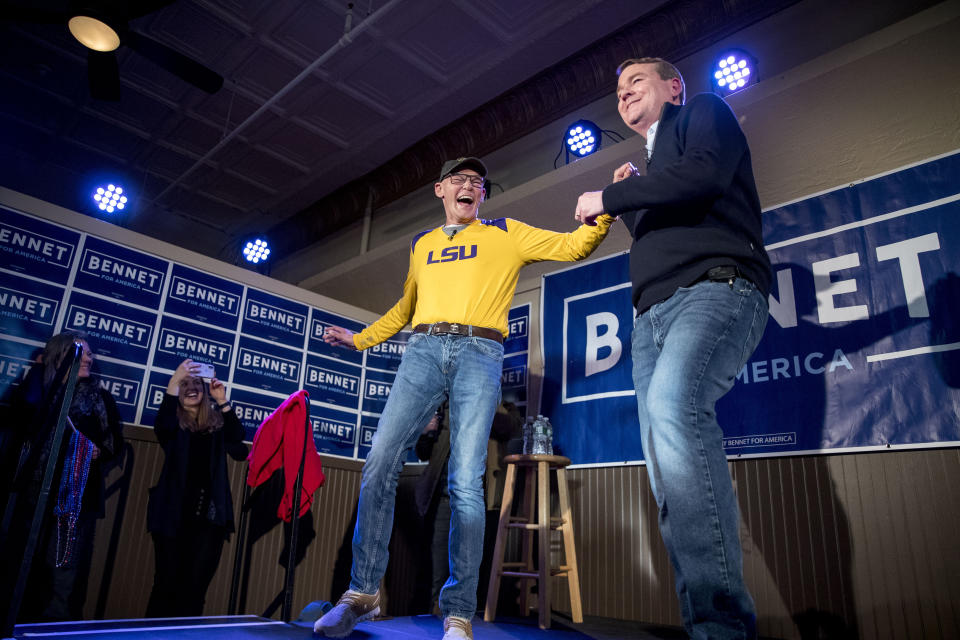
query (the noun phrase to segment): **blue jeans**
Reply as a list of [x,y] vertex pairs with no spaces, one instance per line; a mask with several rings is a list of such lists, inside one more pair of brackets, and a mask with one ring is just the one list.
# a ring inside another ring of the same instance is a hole
[[451,512],[448,553],[450,575],[440,594],[439,605],[444,616],[457,616],[469,619],[475,615],[478,577],[483,550],[485,511],[482,481],[485,469],[487,445],[492,422],[499,401],[503,353],[502,344],[483,338],[415,333],[410,337],[387,402],[378,424],[370,452],[363,468],[357,522],[353,539],[353,561],[350,589],[369,594],[375,593],[386,570],[398,477],[408,452],[445,396],[449,396],[451,449],[448,464],[448,484]]
[[766,299],[751,282],[738,278],[733,283],[704,281],[678,290],[674,295],[637,316],[632,335],[633,380],[637,394],[642,443],[652,491],[659,508],[659,528],[675,572],[676,588],[686,631],[694,638],[751,638],[756,636],[754,603],[744,584],[741,549],[738,535],[739,513],[722,441],[723,433],[716,419],[715,404],[732,386],[736,376],[760,340],[769,311]]

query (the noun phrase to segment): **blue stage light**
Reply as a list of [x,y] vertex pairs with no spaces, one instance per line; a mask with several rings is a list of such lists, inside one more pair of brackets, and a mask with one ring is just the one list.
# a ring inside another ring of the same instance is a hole
[[578,120],[567,127],[565,134],[565,140],[566,162],[569,163],[571,154],[575,160],[593,153],[599,150],[601,142],[601,129],[593,122],[586,120]]
[[714,65],[713,78],[714,91],[723,97],[741,90],[757,81],[757,61],[751,55],[741,50],[731,50],[719,57]]
[[267,241],[261,238],[247,242],[242,252],[246,260],[254,264],[257,264],[267,260],[270,254],[270,249]]
[[110,213],[114,213],[114,211],[122,211],[126,206],[129,198],[125,195],[122,186],[111,184],[107,185],[98,187],[92,197],[95,202],[98,209]]

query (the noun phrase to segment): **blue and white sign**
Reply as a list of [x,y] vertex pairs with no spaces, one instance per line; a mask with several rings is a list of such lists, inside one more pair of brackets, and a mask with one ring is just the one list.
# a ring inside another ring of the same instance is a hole
[[362,411],[378,414],[382,412],[390,393],[395,377],[395,373],[370,369],[368,368],[362,391]]
[[501,392],[503,401],[512,403],[516,405],[525,405],[527,400],[526,392],[527,386],[527,354],[520,354],[505,357],[503,363],[503,369],[501,377]]
[[153,366],[174,370],[187,358],[198,362],[212,364],[215,369],[215,374],[218,378],[226,379],[231,365],[234,341],[234,334],[229,332],[168,316],[164,316],[161,321],[158,340],[154,358]]
[[42,347],[35,346],[6,339],[0,339],[0,405],[9,404],[9,398],[14,388],[18,386],[26,376],[30,369],[35,363],[35,359],[42,351]]
[[365,415],[361,415],[360,420],[358,447],[358,458],[362,460],[366,459],[369,453],[377,427],[379,418],[374,416]]
[[238,354],[234,369],[234,383],[290,395],[300,388],[302,352],[293,350],[270,343],[241,336],[239,343]]
[[323,340],[324,331],[329,327],[338,326],[356,333],[360,332],[364,327],[362,323],[348,318],[314,308],[311,314],[308,347],[309,352],[349,362],[359,365],[363,362],[363,353],[350,349],[328,345]]
[[245,433],[244,439],[252,442],[257,430],[265,419],[271,415],[287,398],[253,392],[241,389],[235,389],[228,392],[231,404],[241,423],[244,427]]
[[407,341],[412,333],[408,331],[400,331],[388,340],[372,347],[366,350],[367,357],[366,366],[372,368],[387,371],[396,371],[399,367],[401,359],[406,348]]
[[169,262],[156,257],[96,238],[88,236],[84,245],[78,270],[74,283],[76,288],[97,293],[154,309],[158,309]]
[[164,312],[234,331],[238,326],[243,289],[241,284],[180,265],[175,264],[172,269],[171,282],[164,308]]
[[354,456],[358,430],[357,428],[358,418],[356,413],[339,410],[317,404],[311,402],[310,409],[314,440],[318,452],[349,457]]
[[361,387],[362,369],[358,366],[337,360],[315,356],[308,353],[303,388],[307,390],[312,400],[336,405],[345,408],[358,409]]
[[306,305],[257,290],[248,289],[247,298],[244,308],[242,323],[242,334],[248,335],[302,349],[307,330],[309,309]]
[[[736,386],[717,406],[728,455],[767,455],[854,448],[960,444],[960,275],[960,192],[960,154],[955,154],[764,212],[764,238],[773,263],[774,281],[770,298],[770,317],[761,344],[737,377]],[[630,334],[633,318],[625,253],[544,277],[542,313],[545,370],[541,410],[555,425],[555,444],[577,464],[642,459],[630,367]]]
[[69,297],[64,328],[87,332],[91,346],[97,354],[107,356],[137,364],[146,364],[151,343],[156,315],[150,312],[74,291]]
[[135,422],[138,403],[140,398],[144,372],[143,368],[114,363],[99,359],[95,361],[94,370],[98,377],[100,386],[111,394],[115,400],[122,419],[126,422]]
[[151,371],[149,375],[145,391],[142,411],[139,423],[145,426],[154,426],[157,413],[161,404],[169,382],[171,378],[171,373],[155,371]]
[[529,351],[529,338],[530,304],[526,304],[511,308],[508,314],[508,334],[505,339],[503,345],[505,354],[509,354],[525,352]]
[[68,229],[16,213],[4,207],[0,207],[0,262],[7,269],[59,284],[67,284],[81,234]]
[[31,280],[0,271],[0,333],[38,340],[44,342],[52,335],[64,292],[62,287]]

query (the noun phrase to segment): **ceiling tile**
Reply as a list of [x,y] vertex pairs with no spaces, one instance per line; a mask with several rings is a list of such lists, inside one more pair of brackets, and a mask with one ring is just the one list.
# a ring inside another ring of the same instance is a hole
[[300,125],[295,121],[276,119],[270,120],[268,124],[254,126],[247,133],[248,139],[266,150],[279,156],[286,157],[299,165],[311,167],[322,161],[329,154],[342,150],[340,146]]
[[353,88],[378,103],[395,107],[439,87],[438,83],[420,69],[399,57],[392,51],[380,49],[360,66],[342,80],[342,84]]
[[220,150],[214,160],[221,163],[232,172],[246,177],[251,180],[274,189],[282,189],[282,185],[297,177],[305,174],[304,170],[280,159],[246,142],[242,142],[235,139]]
[[234,71],[237,84],[267,98],[275,94],[300,73],[302,67],[297,64],[262,45],[249,48],[249,53]]
[[185,149],[199,156],[204,155],[219,142],[223,134],[222,130],[212,126],[195,118],[186,118],[164,136],[164,140],[168,143]]
[[272,40],[308,60],[313,61],[335,44],[343,34],[344,18],[328,8],[314,3],[303,2],[295,4],[295,9],[280,22],[274,26],[270,34]]
[[327,83],[314,80],[313,84],[299,95],[287,108],[288,116],[301,118],[305,122],[341,141],[348,142],[356,136],[358,131],[377,125],[387,120],[386,116],[343,91]]
[[[479,25],[459,8],[450,3],[442,4],[442,9],[427,14],[422,21],[412,26],[402,34],[402,41],[410,51],[424,60],[428,64],[439,69],[449,76],[460,71],[501,43],[493,34]],[[457,28],[458,25],[469,25],[469,28]]]

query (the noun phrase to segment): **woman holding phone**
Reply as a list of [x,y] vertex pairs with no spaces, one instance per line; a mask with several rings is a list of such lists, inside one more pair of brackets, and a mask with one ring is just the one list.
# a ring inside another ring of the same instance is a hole
[[[150,491],[148,507],[148,527],[155,544],[155,577],[146,617],[198,616],[202,614],[207,589],[217,569],[224,542],[234,529],[233,504],[227,468],[227,445],[242,442],[243,428],[227,398],[225,385],[200,363],[187,359],[182,362],[171,377],[156,417],[154,428],[165,457],[159,480]],[[210,374],[209,386],[201,374]]]

